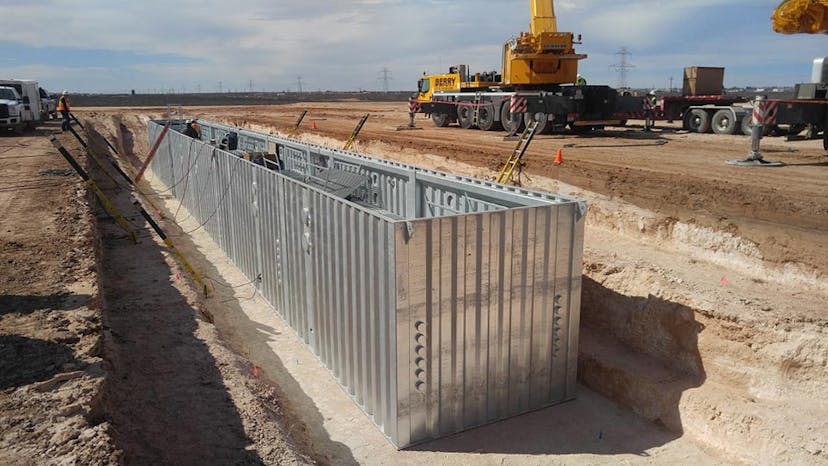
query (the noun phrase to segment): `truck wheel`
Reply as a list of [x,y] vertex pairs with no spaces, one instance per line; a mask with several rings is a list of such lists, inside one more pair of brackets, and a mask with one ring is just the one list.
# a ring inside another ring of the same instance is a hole
[[447,127],[450,122],[449,115],[442,113],[432,113],[431,117],[433,124],[437,127]]
[[752,132],[752,114],[748,113],[742,118],[741,125],[741,130],[744,135],[750,136]]
[[515,114],[511,113],[510,108],[510,101],[506,99],[501,108],[501,123],[505,130],[511,135],[521,132],[525,129],[524,120],[522,114],[517,113]]
[[710,116],[706,111],[699,109],[693,109],[688,114],[686,122],[687,128],[691,131],[699,133],[707,133],[710,129]]
[[457,109],[458,121],[459,125],[464,129],[468,129],[472,128],[473,124],[473,110],[471,106],[464,106],[458,105]]
[[535,131],[535,134],[543,134],[547,128],[548,120],[548,115],[544,113],[524,113],[524,122],[526,126],[530,125],[534,121],[538,120],[538,125]]
[[495,120],[495,112],[493,103],[479,107],[478,116],[478,127],[484,131],[499,131],[503,129],[501,122]]
[[732,111],[728,110],[718,110],[713,116],[711,123],[714,134],[734,134],[736,127],[736,120]]

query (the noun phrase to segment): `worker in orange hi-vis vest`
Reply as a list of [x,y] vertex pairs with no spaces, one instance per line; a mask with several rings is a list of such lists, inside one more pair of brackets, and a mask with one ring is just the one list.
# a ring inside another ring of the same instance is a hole
[[62,118],[62,131],[66,131],[70,129],[70,106],[68,96],[68,91],[64,90],[58,101],[57,110],[61,112]]

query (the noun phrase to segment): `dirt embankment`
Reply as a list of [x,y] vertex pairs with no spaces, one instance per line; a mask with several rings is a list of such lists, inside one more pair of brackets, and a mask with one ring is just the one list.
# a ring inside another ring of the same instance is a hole
[[0,464],[102,464],[118,462],[120,454],[110,434],[102,400],[106,372],[104,368],[99,277],[96,265],[95,218],[91,215],[86,187],[62,160],[46,138],[51,130],[45,129],[26,138],[0,137],[0,211],[3,219],[0,231]]

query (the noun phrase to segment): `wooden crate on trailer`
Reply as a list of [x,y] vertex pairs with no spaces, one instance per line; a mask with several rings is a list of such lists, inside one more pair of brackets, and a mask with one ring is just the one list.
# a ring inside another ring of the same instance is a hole
[[684,69],[683,95],[688,96],[711,95],[719,95],[723,94],[724,88],[723,84],[724,78],[724,67],[709,67],[691,66]]

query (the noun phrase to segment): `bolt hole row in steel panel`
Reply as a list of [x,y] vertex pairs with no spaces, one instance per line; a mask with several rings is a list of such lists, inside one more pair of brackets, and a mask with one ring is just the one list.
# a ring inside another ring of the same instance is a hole
[[[337,380],[396,446],[404,447],[574,398],[575,390],[585,204],[579,201],[377,159],[201,120],[201,141],[170,130],[151,165],[152,173],[181,204],[177,220],[193,217],[330,370]],[[362,176],[367,186],[358,199],[338,196],[324,184],[334,169],[341,180]],[[222,140],[230,131],[238,134],[239,150],[230,153],[209,142]],[[274,155],[262,166],[243,159],[243,152],[266,152]],[[148,122],[150,143],[161,133],[163,122]]]

